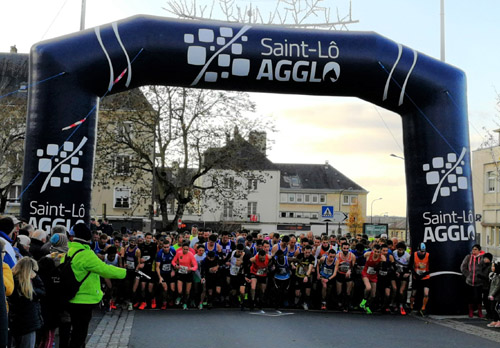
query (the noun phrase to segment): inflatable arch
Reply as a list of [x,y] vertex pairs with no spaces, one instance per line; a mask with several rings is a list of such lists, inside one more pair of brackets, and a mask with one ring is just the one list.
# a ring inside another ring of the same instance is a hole
[[[287,29],[275,26],[259,26],[218,22],[182,21],[149,16],[137,16],[38,44],[32,48],[30,59],[30,88],[21,214],[41,228],[58,223],[73,225],[77,220],[89,221],[92,176],[96,137],[96,106],[99,96],[145,85],[171,85],[187,87],[314,95],[355,96],[400,114],[402,118],[411,244],[414,250],[424,241],[431,256],[431,306],[435,313],[453,313],[462,309],[462,279],[458,274],[461,261],[473,245],[475,237],[466,98],[466,79],[463,71],[371,32],[342,32]],[[80,126],[64,130],[86,115],[88,116]],[[59,77],[43,84],[35,83],[58,74]]]

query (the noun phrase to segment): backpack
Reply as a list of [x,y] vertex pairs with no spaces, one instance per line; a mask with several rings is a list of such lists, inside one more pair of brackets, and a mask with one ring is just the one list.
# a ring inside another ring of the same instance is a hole
[[80,282],[76,279],[75,275],[71,266],[71,262],[74,258],[79,252],[84,251],[84,249],[80,249],[74,253],[72,257],[66,254],[64,262],[59,265],[55,270],[52,278],[58,289],[59,297],[61,303],[67,303],[76,296],[82,283],[87,279],[91,272],[88,272],[86,276]]

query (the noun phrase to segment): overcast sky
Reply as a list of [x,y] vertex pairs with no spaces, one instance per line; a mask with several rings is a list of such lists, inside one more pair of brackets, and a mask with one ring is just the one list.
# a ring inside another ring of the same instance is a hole
[[[400,116],[355,98],[314,97],[261,94],[253,93],[253,98],[258,104],[258,113],[274,118],[279,132],[271,136],[274,143],[269,155],[271,161],[283,163],[322,163],[326,161],[369,191],[368,204],[380,197],[384,198],[374,204],[373,214],[405,215],[406,198],[403,160],[389,156],[393,153],[402,156],[402,138]],[[466,72],[468,81],[469,125],[472,151],[479,146],[484,136],[484,129],[496,129],[499,118],[497,109],[495,88],[500,89],[500,27],[497,23],[500,12],[500,0],[446,0],[446,61]],[[428,55],[439,58],[440,50],[440,0],[352,0],[352,17],[360,22],[349,27],[350,31],[373,31]],[[10,46],[16,44],[20,52],[28,52],[31,45],[41,40],[56,37],[79,30],[81,0],[3,0],[0,9],[0,51],[8,51]],[[86,27],[96,26],[137,14],[168,15],[162,8],[166,6],[166,0],[87,0]],[[243,3],[266,7],[272,0],[239,0]],[[347,0],[338,0],[339,10],[342,14],[349,4]]]

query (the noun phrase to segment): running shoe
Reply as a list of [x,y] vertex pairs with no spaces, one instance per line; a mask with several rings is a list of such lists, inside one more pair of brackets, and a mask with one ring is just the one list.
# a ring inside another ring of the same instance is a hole
[[372,313],[371,309],[367,306],[364,307],[366,313],[368,314],[372,314]]
[[305,301],[302,305],[303,309],[306,311],[310,310],[309,309],[308,305]]
[[110,302],[110,309],[117,309],[115,302],[112,300]]
[[184,310],[188,310],[188,307],[186,303],[185,304],[184,303],[182,307],[183,309]]
[[179,298],[176,298],[175,303],[175,305],[179,305],[181,300],[181,297],[177,297]]
[[132,311],[133,309],[133,305],[130,301],[128,304],[128,309],[127,307],[128,311]]
[[141,303],[139,302],[135,302],[137,303],[133,304],[134,309],[135,308],[139,307]]
[[326,304],[326,302],[322,302],[321,309],[322,310],[326,310],[327,309]]
[[488,324],[487,323],[487,327],[496,327],[497,322],[492,322]]
[[198,309],[201,310],[203,309],[203,303],[200,302],[198,306]]
[[140,309],[138,310],[143,310],[145,309],[147,305],[146,302],[142,302],[138,308]]
[[366,299],[363,299],[359,306],[360,308],[365,309],[366,305],[366,301],[367,303]]
[[401,304],[400,309],[400,314],[404,316],[407,314],[403,306]]
[[165,310],[167,307],[167,302],[163,302],[162,306],[161,307],[162,310]]
[[417,312],[421,315],[420,316],[424,317],[426,315],[426,311],[422,309]]
[[156,309],[157,305],[156,304],[156,300],[154,297],[151,302],[151,307],[152,309]]

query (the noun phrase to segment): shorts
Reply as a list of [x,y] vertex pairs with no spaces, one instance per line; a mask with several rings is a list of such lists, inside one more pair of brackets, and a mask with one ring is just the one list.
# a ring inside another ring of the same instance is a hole
[[425,288],[429,288],[430,286],[430,279],[425,279],[419,280],[415,278],[413,278],[412,283],[412,289],[415,290],[419,290]]
[[363,271],[362,274],[362,278],[368,278],[369,282],[372,283],[377,283],[378,279],[377,274],[369,274]]
[[250,277],[250,279],[257,279],[257,283],[260,284],[266,284],[267,282],[267,275],[265,276],[258,276],[255,274],[251,274]]
[[242,274],[235,276],[230,276],[230,285],[231,289],[238,289],[242,286],[244,286],[246,285],[245,276]]
[[380,288],[384,289],[391,288],[391,280],[392,280],[390,276],[389,275],[385,276],[378,275],[378,283]]
[[161,273],[161,277],[163,278],[164,282],[168,284],[175,283],[176,279],[176,276],[172,277],[170,272],[166,273]]
[[213,274],[213,275],[205,277],[206,284],[206,288],[209,289],[213,289],[216,287],[221,286],[220,283],[220,279],[217,275]]
[[191,273],[183,274],[179,273],[178,272],[176,277],[178,281],[180,281],[184,283],[192,283],[193,281],[193,274]]
[[336,276],[335,280],[340,283],[345,283],[354,281],[353,280],[353,277],[351,272],[351,276],[348,278],[347,279],[346,274],[338,273]]
[[304,289],[308,289],[312,287],[312,282],[311,278],[313,277],[308,277],[308,281],[306,282],[302,281],[305,279],[303,278],[295,277],[294,280],[295,289],[298,290],[298,289],[302,290]]
[[[394,276],[395,280],[399,282],[404,281],[409,282],[411,275],[411,273],[409,272],[405,273],[400,273],[400,274],[399,278],[396,274]],[[405,279],[404,275],[408,275]]]

